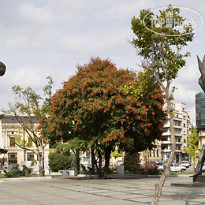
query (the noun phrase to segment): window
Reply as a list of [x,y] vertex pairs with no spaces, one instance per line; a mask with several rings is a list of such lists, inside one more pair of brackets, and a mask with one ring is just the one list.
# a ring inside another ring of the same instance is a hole
[[157,157],[159,157],[159,150],[157,148]]
[[18,155],[14,153],[10,153],[9,156],[9,158],[13,159],[17,157],[15,156]]
[[89,157],[90,155],[90,151],[86,151],[86,157]]
[[152,157],[152,151],[150,149],[150,157]]
[[8,160],[9,164],[17,164],[17,153],[8,153]]
[[32,153],[27,153],[27,161],[33,161],[34,159],[34,154]]
[[40,160],[42,157],[42,153],[41,152],[39,153],[40,155],[41,156],[37,155],[37,161],[41,161]]
[[13,146],[15,146],[15,138],[14,137],[10,137],[10,144],[11,148]]

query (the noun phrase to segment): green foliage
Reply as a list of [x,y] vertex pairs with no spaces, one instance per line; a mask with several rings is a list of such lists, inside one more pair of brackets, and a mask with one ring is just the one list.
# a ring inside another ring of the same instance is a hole
[[132,171],[136,169],[136,168],[139,169],[139,165],[140,161],[139,157],[139,153],[134,153],[130,154],[129,152],[126,152],[124,158],[124,164],[125,170],[127,170]]
[[5,174],[5,176],[9,178],[13,177],[28,176],[31,174],[32,170],[32,169],[25,166],[24,165],[22,170],[19,169],[19,165],[17,164],[16,166],[12,167],[12,169],[8,171],[4,170]]
[[[162,121],[166,114],[161,110],[164,103],[163,98],[162,91],[154,84],[153,80],[147,85],[150,95],[146,95],[140,83],[141,79],[137,77],[135,73],[128,70],[117,69],[109,60],[102,60],[98,58],[92,59],[88,65],[78,66],[78,71],[76,75],[71,77],[66,83],[65,81],[63,88],[57,91],[52,98],[52,102],[49,116],[44,118],[41,124],[44,135],[47,135],[51,144],[62,141],[72,143],[71,139],[77,139],[78,143],[74,143],[78,149],[83,149],[85,142],[94,150],[99,160],[104,155],[108,162],[111,151],[114,151],[117,142],[124,150],[128,141],[132,145],[132,149],[139,151],[147,148],[151,146],[155,139],[159,139],[161,134]],[[136,82],[136,87],[139,86],[140,97],[138,98],[130,92],[129,86],[128,91],[124,90],[124,85]]]
[[51,169],[51,170],[56,172],[60,170],[64,170],[73,169],[74,167],[75,162],[75,158],[74,156],[70,154],[70,150],[68,144],[58,144],[55,152],[49,154],[49,165]]
[[4,114],[0,114],[0,119],[2,119],[6,116]]
[[143,168],[142,173],[150,175],[156,175],[160,173],[160,171],[156,168],[158,167],[151,169],[150,168],[146,169],[144,169]]
[[113,156],[116,160],[117,158],[122,156],[122,154],[115,150],[115,151],[110,154]]
[[[135,144],[141,145],[137,147],[143,150],[143,149],[151,144],[161,133],[157,127],[161,127],[161,120],[164,116],[164,112],[161,112],[163,104],[163,97],[161,91],[151,83],[149,85],[150,91],[149,89],[150,95],[141,96],[139,100],[129,92],[126,92],[122,89],[127,83],[136,81],[138,82],[136,86],[141,85],[135,74],[127,70],[119,70],[111,63],[107,60],[98,59],[91,59],[90,64],[83,66],[79,66],[77,74],[71,78],[68,82],[65,82],[64,87],[56,92],[52,99],[52,103],[49,118],[44,120],[49,124],[43,124],[44,130],[47,134],[51,143],[55,143],[62,140],[66,142],[76,137],[87,142],[92,142],[100,148],[112,146],[115,146],[115,143],[125,144],[126,141],[136,139]],[[154,131],[151,125],[152,123],[156,124],[155,129]],[[151,132],[154,132],[151,138],[149,138]],[[147,98],[153,98],[152,102]],[[146,143],[141,142],[147,140]]]
[[89,145],[88,142],[88,141],[75,137],[76,138],[74,138],[69,141],[68,142],[67,147],[68,145],[68,149],[70,149],[74,151],[77,150],[84,151],[88,150]]
[[[182,50],[183,46],[187,46],[187,43],[193,40],[192,25],[185,25],[181,32],[175,24],[171,27],[166,27],[166,21],[164,21],[164,25],[159,26],[156,22],[158,22],[162,19],[166,19],[166,13],[169,12],[173,13],[173,17],[181,22],[186,21],[180,15],[180,8],[173,8],[170,4],[165,10],[161,11],[159,15],[155,15],[154,13],[149,10],[145,9],[140,11],[140,17],[138,18],[133,17],[131,24],[133,32],[137,36],[132,41],[133,45],[139,49],[138,55],[142,56],[146,60],[145,67],[148,67],[158,75],[158,77],[162,82],[165,81],[175,79],[177,76],[179,69],[185,66],[185,62],[184,57],[188,57],[188,53],[184,54],[184,55],[178,52]],[[155,21],[152,20],[155,19]]]
[[187,142],[188,146],[184,148],[186,153],[189,154],[187,155],[191,157],[189,158],[192,158],[195,163],[195,160],[200,153],[199,150],[199,144],[198,146],[199,137],[197,132],[197,128],[195,126],[192,131],[192,132],[187,139]]
[[8,152],[8,150],[2,149],[0,147],[0,154],[3,154]]
[[[42,130],[40,126],[37,125],[38,121],[42,121],[45,115],[47,115],[51,100],[51,92],[53,81],[51,77],[47,77],[49,83],[43,88],[44,93],[44,97],[42,97],[38,94],[30,87],[24,88],[19,85],[14,85],[12,88],[14,94],[15,94],[17,101],[14,105],[10,104],[10,112],[13,113],[16,119],[21,127],[18,134],[15,135],[15,144],[19,147],[23,149],[27,149],[32,150],[34,154],[38,155],[39,151],[45,150],[43,149],[48,143],[47,136],[39,135],[39,131],[42,135]],[[23,137],[23,132],[20,130],[24,130],[29,138],[28,141]],[[40,175],[44,175],[44,170],[40,168]],[[32,141],[35,145],[35,149],[32,148]],[[21,117],[25,115],[27,117]]]

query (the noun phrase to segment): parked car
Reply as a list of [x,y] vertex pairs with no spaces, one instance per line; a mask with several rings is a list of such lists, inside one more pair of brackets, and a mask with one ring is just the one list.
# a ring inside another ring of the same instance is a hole
[[204,163],[202,168],[202,172],[205,172],[205,163]]
[[157,169],[160,171],[164,171],[164,166],[162,165],[158,165]]
[[156,168],[160,171],[164,171],[167,165],[167,163],[162,163],[164,164],[158,165],[158,168]]
[[155,161],[149,161],[151,162],[147,162],[145,163],[140,165],[140,169],[145,169],[145,167],[149,169],[152,169],[157,168],[157,165]]
[[170,171],[173,172],[181,172],[186,171],[186,167],[180,164],[181,165],[179,165],[172,163],[170,167]]
[[191,164],[187,161],[181,161],[181,165],[187,167],[185,168],[189,168],[190,165],[191,167]]

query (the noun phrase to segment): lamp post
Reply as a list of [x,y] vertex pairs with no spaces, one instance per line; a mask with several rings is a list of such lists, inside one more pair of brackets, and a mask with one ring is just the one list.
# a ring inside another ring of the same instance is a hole
[[4,63],[0,62],[0,76],[3,76],[4,75],[6,71],[6,67]]

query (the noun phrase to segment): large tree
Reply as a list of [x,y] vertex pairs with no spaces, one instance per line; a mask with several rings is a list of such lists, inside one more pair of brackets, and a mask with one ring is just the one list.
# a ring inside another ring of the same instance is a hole
[[[28,140],[24,139],[21,130],[15,137],[15,144],[22,149],[30,151],[34,153],[37,157],[39,161],[39,174],[43,177],[45,173],[44,168],[44,149],[48,144],[48,140],[43,137],[43,135],[39,134],[42,130],[40,126],[38,121],[40,121],[42,116],[47,115],[50,103],[53,80],[51,77],[47,77],[49,83],[43,88],[44,94],[44,98],[38,94],[30,87],[24,88],[19,85],[14,85],[12,88],[13,91],[18,100],[14,105],[10,104],[10,112],[13,113],[17,121],[21,127],[28,135]],[[29,139],[35,146],[34,148],[29,141]]]
[[[147,96],[137,98],[133,96],[129,89],[129,84],[135,82],[140,86],[140,79],[137,78],[135,73],[128,70],[117,69],[109,60],[102,60],[98,58],[92,58],[89,64],[82,66],[78,66],[78,72],[66,82],[64,82],[64,86],[56,92],[52,98],[52,103],[48,119],[43,121],[42,125],[47,136],[51,142],[60,141],[66,142],[74,138],[78,138],[89,142],[93,154],[97,156],[93,158],[99,177],[106,178],[108,169],[111,151],[114,151],[116,144],[122,147],[128,147],[140,151],[151,147],[155,139],[159,139],[161,135],[162,120],[166,114],[161,110],[164,102],[162,92],[153,81],[152,88]],[[102,173],[102,159],[103,155],[105,159],[105,171]],[[124,87],[127,83],[128,87]]]
[[[180,14],[180,8],[173,8],[170,4],[165,10],[161,10],[158,15],[146,9],[140,11],[139,18],[133,17],[131,24],[134,35],[135,33],[135,38],[133,38],[132,43],[136,48],[139,56],[143,57],[142,65],[146,73],[147,72],[155,78],[163,90],[165,94],[166,98],[166,105],[170,120],[171,144],[172,142],[171,153],[166,168],[160,179],[159,183],[157,187],[155,195],[153,199],[153,204],[157,204],[160,194],[171,164],[174,158],[175,150],[175,139],[173,125],[173,109],[171,101],[173,98],[173,89],[171,86],[172,81],[176,78],[180,69],[185,66],[185,59],[183,59],[191,54],[187,51],[184,55],[182,52],[182,48],[192,41],[193,37],[192,28],[191,24],[184,25],[183,27],[179,24],[176,23],[178,22],[182,24],[186,21]],[[169,14],[171,18],[167,18]]]

